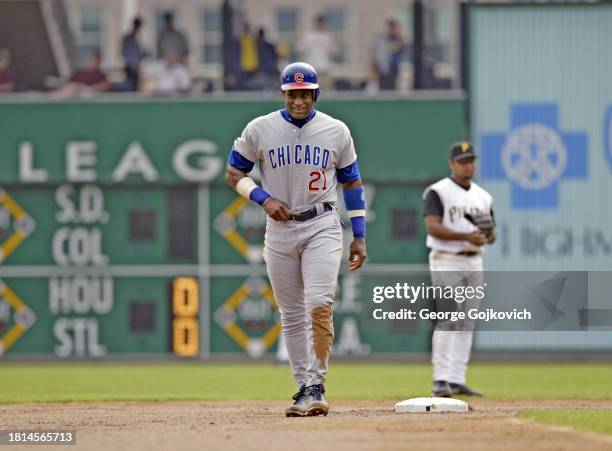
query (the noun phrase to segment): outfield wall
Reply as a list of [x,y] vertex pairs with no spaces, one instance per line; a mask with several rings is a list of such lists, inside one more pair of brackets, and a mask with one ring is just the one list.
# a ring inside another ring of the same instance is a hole
[[[111,100],[81,102],[0,102],[0,313],[0,348],[4,359],[35,358],[167,358],[173,356],[197,358],[261,358],[274,355],[280,329],[272,295],[261,258],[265,218],[261,209],[236,196],[222,181],[223,164],[232,142],[251,117],[278,108],[277,102],[262,100],[199,101]],[[429,322],[417,321],[384,323],[371,321],[371,287],[401,279],[416,285],[427,279],[423,224],[421,217],[421,192],[428,183],[447,174],[447,145],[463,136],[464,111],[462,98],[441,99],[361,100],[325,100],[319,108],[346,121],[355,139],[368,197],[368,265],[356,275],[341,269],[335,311],[335,355],[373,359],[422,356],[429,351]],[[605,351],[610,347],[609,331],[582,333],[484,333],[477,335],[476,350],[501,351]],[[495,191],[497,217],[506,225],[508,211],[507,194]],[[606,187],[609,179],[590,177],[586,182],[591,189]],[[499,262],[496,246],[487,254],[487,261]],[[571,184],[562,191],[576,197]],[[350,231],[345,231],[345,250],[350,242]],[[489,180],[482,180],[488,189],[497,189]],[[578,227],[570,217],[562,223]],[[598,172],[607,167],[595,160]],[[562,269],[586,269],[581,266]]]
[[[223,184],[222,174],[229,147],[250,118],[280,107],[276,101],[170,101],[153,99],[140,101],[40,102],[0,102],[0,262],[0,343],[5,359],[29,357],[62,358],[136,355],[156,357],[176,355],[200,358],[247,355],[257,359],[274,352],[280,328],[272,294],[261,258],[265,219],[262,209],[243,200]],[[336,355],[360,356],[425,352],[429,349],[428,323],[411,322],[400,328],[369,324],[365,313],[371,286],[391,274],[405,274],[424,269],[426,254],[420,209],[422,189],[431,181],[447,174],[447,145],[463,136],[463,99],[378,100],[323,100],[318,108],[345,121],[352,129],[368,194],[368,266],[360,274],[341,274],[335,311]],[[408,277],[420,281],[427,273],[418,273]],[[345,242],[350,242],[350,232],[345,231]]]

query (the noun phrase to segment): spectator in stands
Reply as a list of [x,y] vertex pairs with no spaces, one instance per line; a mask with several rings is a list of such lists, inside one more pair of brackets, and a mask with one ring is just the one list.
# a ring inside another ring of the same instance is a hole
[[174,25],[174,17],[172,13],[169,12],[164,15],[164,27],[159,35],[157,45],[157,58],[164,59],[167,53],[171,53],[179,56],[180,62],[186,65],[188,64],[189,47],[188,42],[184,34],[176,29]]
[[251,32],[249,24],[243,21],[241,35],[239,39],[240,74],[239,89],[252,89],[252,84],[255,79],[256,74],[259,68],[259,59],[257,43],[256,39]]
[[333,63],[333,56],[337,49],[337,40],[334,33],[326,29],[326,21],[324,15],[317,15],[314,19],[312,30],[306,32],[303,37],[297,39],[298,44],[297,49],[300,54],[302,60],[316,68],[318,76],[318,81],[322,90],[331,89],[331,71]]
[[386,32],[378,36],[374,43],[372,54],[372,61],[377,73],[380,89],[387,90],[392,90],[396,89],[397,80],[401,59],[406,46],[401,34],[399,23],[392,18],[387,21],[387,28]]
[[138,35],[143,23],[140,17],[133,18],[133,26],[131,31],[123,37],[121,47],[122,54],[125,64],[125,74],[126,78],[125,89],[129,91],[137,91],[139,86],[140,70],[140,66],[143,59],[147,56],[145,51],[142,48],[138,39]]
[[163,60],[151,67],[145,76],[149,80],[144,85],[144,90],[162,95],[176,95],[189,93],[191,89],[191,78],[188,69],[181,61],[180,55],[175,53],[166,52]]
[[0,48],[0,93],[13,92],[15,89],[16,80],[16,76],[15,72],[11,67],[11,55],[9,49]]
[[95,49],[91,54],[87,65],[76,70],[65,84],[57,90],[52,93],[53,97],[67,97],[77,95],[89,96],[100,92],[104,92],[110,90],[110,85],[105,74],[100,68],[101,56],[99,50]]
[[88,65],[75,71],[68,82],[87,86],[92,90],[98,92],[109,90],[109,84],[106,76],[100,68],[101,60],[100,50],[94,50],[91,55],[89,60]]
[[258,77],[261,89],[277,89],[278,85],[279,70],[278,69],[278,57],[275,45],[268,41],[266,38],[264,29],[260,28],[258,31],[256,43],[259,63],[259,70],[257,76]]

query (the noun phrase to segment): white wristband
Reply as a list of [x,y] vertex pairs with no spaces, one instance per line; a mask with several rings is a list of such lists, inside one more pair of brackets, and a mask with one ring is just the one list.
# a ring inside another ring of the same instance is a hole
[[257,188],[257,185],[253,179],[247,176],[240,179],[237,183],[235,188],[238,193],[243,197],[250,200],[250,195],[253,190]]
[[350,218],[362,216],[365,216],[366,214],[366,210],[364,209],[362,210],[347,210],[347,212]]

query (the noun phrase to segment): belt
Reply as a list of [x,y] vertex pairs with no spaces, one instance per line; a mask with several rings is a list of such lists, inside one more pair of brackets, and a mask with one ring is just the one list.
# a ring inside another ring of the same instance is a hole
[[290,215],[290,219],[300,222],[306,221],[311,219],[315,217],[320,214],[322,214],[325,212],[332,211],[333,207],[328,203],[323,203],[323,210],[319,213],[316,206],[313,207],[309,210],[304,211],[299,213],[293,213]]
[[462,251],[454,253],[452,252],[443,251],[439,250],[438,252],[439,252],[447,254],[464,256],[469,257],[470,257],[482,254],[481,253],[476,251]]

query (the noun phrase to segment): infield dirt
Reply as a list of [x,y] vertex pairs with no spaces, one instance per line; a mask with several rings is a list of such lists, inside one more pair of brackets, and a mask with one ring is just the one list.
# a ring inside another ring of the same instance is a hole
[[[467,413],[394,414],[392,401],[332,401],[332,410],[328,417],[286,418],[282,414],[287,403],[276,401],[128,403],[64,404],[20,404],[0,406],[0,429],[38,430],[71,429],[77,432],[77,447],[47,446],[43,449],[122,450],[245,450],[272,451],[333,449],[338,450],[464,450],[612,450],[612,436],[602,435],[540,424],[513,416],[518,410],[531,408],[582,409],[612,409],[612,401],[496,401],[482,400],[470,401],[471,411]],[[41,451],[41,446],[22,446],[17,449]]]

